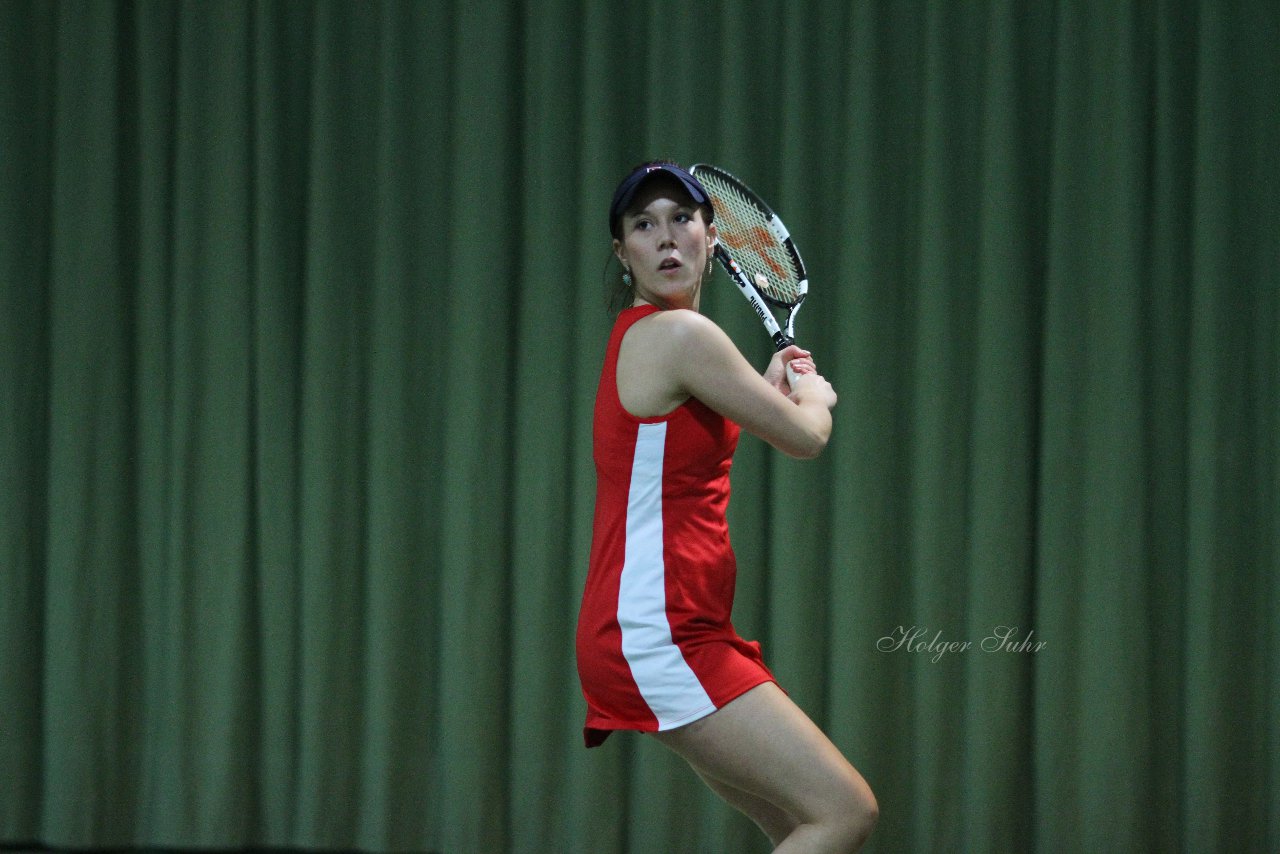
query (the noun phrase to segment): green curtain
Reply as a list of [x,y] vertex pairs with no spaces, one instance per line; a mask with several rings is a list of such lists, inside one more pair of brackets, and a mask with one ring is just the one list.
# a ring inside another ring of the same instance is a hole
[[[831,445],[817,462],[794,462],[745,437],[735,464],[731,528],[740,563],[735,623],[762,644],[780,681],[870,780],[882,809],[871,852],[1276,852],[1280,847],[1280,7],[1273,2],[713,2],[71,2],[0,0],[0,843],[77,847],[286,847],[437,852],[731,852],[767,850],[764,838],[651,740],[625,734],[586,752],[571,641],[589,541],[593,491],[589,419],[608,321],[603,300],[607,197],[629,165],[656,156],[723,164],[776,204],[806,256],[813,288],[797,330],[841,395]],[[721,276],[708,287],[703,306],[759,364],[770,348],[752,313]]]

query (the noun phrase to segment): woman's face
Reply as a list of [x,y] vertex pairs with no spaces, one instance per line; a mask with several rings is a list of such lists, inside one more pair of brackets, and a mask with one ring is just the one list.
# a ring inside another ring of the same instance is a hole
[[702,211],[676,181],[658,177],[647,182],[621,220],[622,237],[613,241],[614,252],[633,280],[637,304],[642,301],[664,308],[697,308],[701,282],[716,235],[715,224],[706,225]]

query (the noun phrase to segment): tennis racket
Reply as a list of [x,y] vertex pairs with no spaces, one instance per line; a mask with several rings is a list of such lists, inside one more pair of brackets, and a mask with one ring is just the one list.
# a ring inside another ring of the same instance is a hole
[[[794,326],[796,314],[807,295],[808,281],[804,264],[787,229],[778,216],[744,183],[724,170],[708,164],[695,164],[690,170],[710,195],[719,236],[714,255],[755,311],[779,351],[795,342]],[[787,310],[785,325],[780,325],[774,315],[773,308]],[[788,363],[787,370],[788,382],[794,386],[795,375]]]

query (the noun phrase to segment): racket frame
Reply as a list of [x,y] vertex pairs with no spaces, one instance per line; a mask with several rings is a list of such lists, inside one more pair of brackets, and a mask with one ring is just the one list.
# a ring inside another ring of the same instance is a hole
[[[786,227],[779,216],[753,191],[740,180],[723,169],[709,164],[695,164],[689,171],[696,178],[709,172],[734,185],[764,215],[767,227],[783,246],[795,268],[798,280],[796,299],[786,302],[761,291],[742,269],[722,241],[717,241],[713,255],[753,308],[779,351],[795,342],[794,325],[796,316],[807,295],[808,283],[806,268]],[[770,306],[788,310],[785,326],[779,324]]]

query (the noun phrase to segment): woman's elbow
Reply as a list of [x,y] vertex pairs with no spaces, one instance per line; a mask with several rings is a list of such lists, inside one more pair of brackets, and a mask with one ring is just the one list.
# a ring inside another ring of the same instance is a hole
[[828,437],[824,435],[809,434],[798,438],[785,446],[779,446],[783,453],[792,458],[802,460],[809,460],[818,457],[827,445]]

